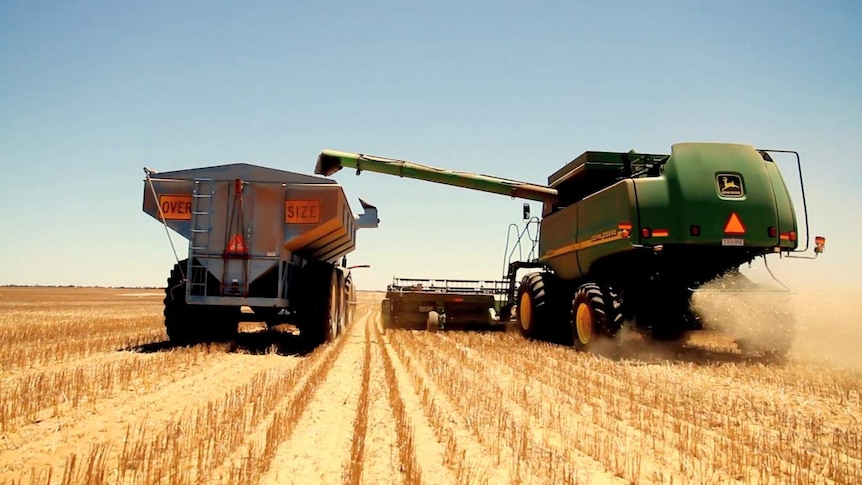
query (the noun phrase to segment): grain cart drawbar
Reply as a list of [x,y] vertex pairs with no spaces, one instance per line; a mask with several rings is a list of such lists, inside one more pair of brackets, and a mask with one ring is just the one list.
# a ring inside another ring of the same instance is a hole
[[[291,323],[297,326],[303,339],[312,345],[336,338],[348,324],[350,303],[355,303],[355,292],[345,256],[355,248],[357,229],[378,227],[377,209],[360,199],[365,212],[360,216],[353,215],[341,186],[329,179],[240,163],[159,173],[147,168],[143,196],[143,211],[189,240],[187,258],[175,264],[167,282],[164,312],[166,331],[171,341],[181,344],[228,339],[236,335],[240,320],[265,321],[268,325]],[[242,306],[250,307],[254,314],[242,313]]]
[[[613,336],[627,320],[654,338],[673,340],[703,325],[690,306],[692,292],[705,283],[730,272],[735,273],[742,264],[774,252],[785,256],[808,250],[807,207],[805,211],[806,248],[799,250],[797,218],[790,194],[772,156],[777,152],[795,154],[801,184],[801,163],[797,152],[756,149],[748,145],[713,143],[682,143],[673,145],[670,154],[586,152],[548,177],[548,186],[435,168],[400,160],[327,150],[319,155],[315,173],[328,176],[345,167],[429,181],[542,202],[543,210],[538,240],[538,257],[527,261],[513,261],[508,266],[508,300],[498,314],[505,316],[513,309],[524,337],[571,343],[583,351],[600,336]],[[790,325],[762,322],[773,346],[767,351],[784,354],[791,341]],[[816,237],[813,258],[824,250],[825,238]],[[517,284],[517,270],[529,270]]]

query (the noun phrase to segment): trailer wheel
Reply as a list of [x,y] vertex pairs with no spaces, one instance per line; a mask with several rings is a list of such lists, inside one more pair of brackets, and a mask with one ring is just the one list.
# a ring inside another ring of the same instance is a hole
[[300,334],[306,348],[314,348],[325,342],[333,341],[338,335],[338,308],[339,294],[338,275],[334,268],[329,264],[317,262],[310,262],[303,269],[302,277]]
[[341,333],[349,327],[353,319],[353,314],[355,306],[352,297],[353,293],[352,276],[348,273],[344,280],[341,308],[342,308],[342,313],[340,333]]
[[555,276],[549,273],[528,273],[523,277],[518,291],[517,308],[517,318],[520,332],[525,338],[537,340],[544,340],[557,343],[566,344],[571,340],[567,325],[562,325],[562,320],[563,313],[560,308],[560,285]]
[[205,305],[188,305],[185,300],[186,286],[181,268],[185,260],[173,266],[165,289],[164,308],[164,324],[169,340],[176,345],[189,345],[205,342],[230,340],[238,334],[238,323],[241,311],[240,307]]
[[324,320],[325,335],[323,339],[327,342],[334,341],[339,334],[340,321],[339,300],[340,288],[338,274],[336,271],[332,271],[327,301],[327,315]]
[[618,315],[613,315],[613,303],[608,305],[608,299],[600,286],[593,283],[588,283],[579,287],[573,300],[571,314],[571,321],[574,338],[573,342],[576,349],[580,351],[588,351],[591,346],[597,339],[613,335],[619,328],[614,328],[617,319],[621,322],[622,318],[619,312],[614,312]]

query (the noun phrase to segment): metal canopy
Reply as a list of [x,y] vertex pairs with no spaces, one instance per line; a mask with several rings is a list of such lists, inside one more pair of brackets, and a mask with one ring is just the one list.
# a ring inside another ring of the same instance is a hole
[[181,180],[207,179],[216,180],[232,180],[239,179],[249,182],[279,183],[294,184],[338,184],[334,180],[325,178],[244,163],[229,164],[182,170],[163,172],[156,172],[151,175],[152,178],[164,180],[168,179]]

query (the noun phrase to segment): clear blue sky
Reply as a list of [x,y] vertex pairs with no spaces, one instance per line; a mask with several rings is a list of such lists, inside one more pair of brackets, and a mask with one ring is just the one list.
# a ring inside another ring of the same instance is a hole
[[[672,143],[684,141],[725,141],[799,150],[803,157],[813,232],[829,236],[828,253],[818,261],[781,261],[778,272],[792,284],[837,281],[859,284],[862,189],[862,3],[852,1],[446,2],[259,2],[183,1],[175,2],[0,2],[0,283],[162,285],[174,260],[162,227],[141,211],[143,165],[163,171],[240,161],[312,174],[317,153],[326,148],[404,158],[435,165],[541,183],[555,170],[585,150],[668,152]],[[521,200],[374,174],[337,173],[357,212],[359,196],[379,206],[381,227],[360,233],[350,264],[372,264],[356,276],[360,287],[382,289],[392,276],[499,278],[508,223],[519,221]]]

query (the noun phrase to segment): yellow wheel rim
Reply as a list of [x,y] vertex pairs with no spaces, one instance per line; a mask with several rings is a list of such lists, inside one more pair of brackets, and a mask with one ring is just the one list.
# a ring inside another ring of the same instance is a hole
[[521,325],[524,330],[529,330],[531,327],[532,312],[530,297],[529,293],[526,292],[522,294],[520,299],[518,308],[519,314],[519,320]]
[[588,305],[582,302],[577,308],[576,319],[577,338],[583,345],[587,345],[590,342],[593,328],[593,318],[592,313]]

